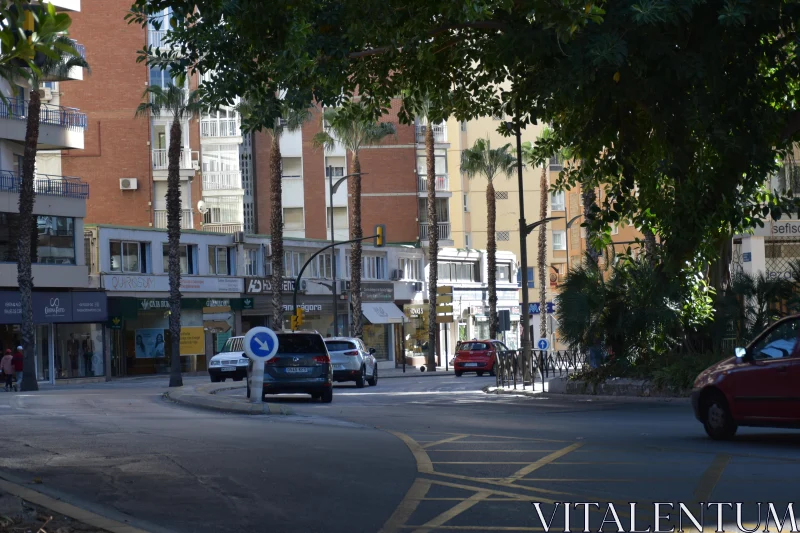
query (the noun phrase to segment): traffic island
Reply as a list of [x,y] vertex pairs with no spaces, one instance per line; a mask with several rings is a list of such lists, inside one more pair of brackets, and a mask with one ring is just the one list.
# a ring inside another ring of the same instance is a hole
[[231,383],[213,383],[196,386],[187,386],[171,389],[164,393],[164,398],[177,404],[223,412],[256,415],[291,415],[295,413],[288,407],[273,403],[252,403],[243,393],[241,397],[216,394],[220,392],[234,389],[246,389],[246,385],[239,382]]

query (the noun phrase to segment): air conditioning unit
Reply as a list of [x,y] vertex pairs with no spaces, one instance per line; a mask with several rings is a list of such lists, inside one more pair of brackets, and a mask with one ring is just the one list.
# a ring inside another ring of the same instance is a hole
[[47,87],[39,89],[39,93],[41,101],[46,102],[51,101],[53,97],[52,89]]
[[393,269],[392,272],[391,276],[391,280],[396,281],[401,280],[403,277],[403,271],[399,269]]
[[120,190],[138,190],[138,180],[135,178],[121,178],[120,181]]
[[244,232],[238,231],[240,232],[235,232],[233,236],[233,242],[236,243],[244,243],[245,241],[245,236]]
[[419,292],[423,290],[423,283],[421,282],[415,282],[414,281],[413,286],[415,292]]

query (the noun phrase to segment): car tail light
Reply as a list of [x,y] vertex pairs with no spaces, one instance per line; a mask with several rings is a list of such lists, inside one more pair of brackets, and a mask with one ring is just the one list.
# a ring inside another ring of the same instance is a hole
[[270,365],[274,365],[278,363],[278,358],[274,357],[270,359],[264,364]]
[[317,363],[327,364],[330,363],[330,357],[327,355],[317,355],[319,356],[314,356],[314,361]]
[[353,351],[348,351],[344,352],[344,355],[352,356],[356,356],[360,353],[356,350]]

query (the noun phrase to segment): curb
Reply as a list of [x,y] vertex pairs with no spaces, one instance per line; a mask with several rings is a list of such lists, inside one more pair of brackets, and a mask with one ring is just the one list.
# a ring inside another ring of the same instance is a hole
[[540,391],[505,389],[497,389],[494,385],[482,387],[482,392],[489,394],[522,395],[531,397],[548,398],[558,397],[560,399],[573,399],[581,401],[605,401],[610,403],[617,402],[677,403],[683,403],[690,404],[690,399],[685,397],[642,396],[626,395],[593,394],[595,395],[570,393],[563,391],[550,390],[545,392]]
[[407,378],[410,377],[432,377],[446,375],[455,375],[453,370],[444,371],[446,370],[439,370],[432,372],[422,372],[415,368],[408,368],[404,374],[401,369],[395,369],[400,371],[399,372],[395,371],[390,374],[381,374],[379,371],[379,379]]
[[293,415],[294,411],[288,407],[279,404],[269,403],[251,403],[245,399],[241,400],[236,398],[215,395],[218,391],[246,388],[246,386],[236,383],[227,385],[223,384],[213,384],[183,387],[177,390],[169,390],[162,394],[164,398],[180,405],[200,408],[222,412],[255,415]]

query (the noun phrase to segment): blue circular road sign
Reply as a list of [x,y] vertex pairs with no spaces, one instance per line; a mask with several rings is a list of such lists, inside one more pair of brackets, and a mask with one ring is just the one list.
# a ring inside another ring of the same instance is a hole
[[278,350],[278,339],[276,334],[271,329],[264,327],[256,327],[249,330],[245,336],[243,344],[246,355],[254,360],[266,361],[272,358]]
[[545,339],[540,339],[537,343],[537,347],[541,350],[547,350],[549,346],[549,342]]

